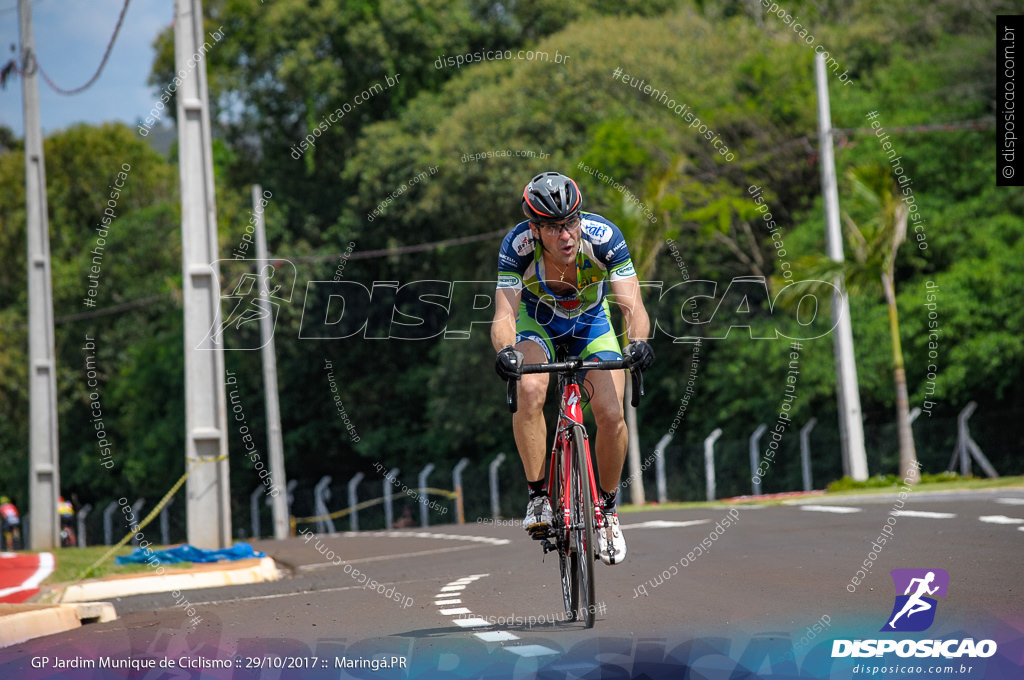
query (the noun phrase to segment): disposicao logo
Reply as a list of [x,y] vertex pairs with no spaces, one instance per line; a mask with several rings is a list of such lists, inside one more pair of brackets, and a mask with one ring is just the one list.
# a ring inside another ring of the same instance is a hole
[[[890,572],[894,583],[896,594],[892,611],[880,632],[920,632],[926,630],[934,623],[938,602],[934,597],[946,597],[949,584],[949,575],[944,569],[897,569]],[[960,657],[985,658],[993,656],[997,650],[997,644],[992,640],[983,640],[976,642],[972,638],[939,640],[930,639],[916,640],[873,639],[869,640],[833,640],[832,658],[847,657],[881,657],[889,653],[895,653],[900,657],[936,657],[953,658]]]
[[946,597],[949,583],[949,575],[944,569],[895,569],[890,572],[897,592],[893,609],[888,621],[881,631],[916,632],[927,630],[934,621],[938,601],[930,596]]

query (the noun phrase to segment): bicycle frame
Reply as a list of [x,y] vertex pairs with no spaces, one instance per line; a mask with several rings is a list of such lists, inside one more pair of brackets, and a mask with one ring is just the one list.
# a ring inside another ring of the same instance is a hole
[[[545,535],[533,534],[540,541],[545,554],[557,550],[561,575],[562,593],[568,619],[576,622],[582,618],[586,628],[592,628],[596,619],[594,611],[594,561],[596,557],[594,528],[603,526],[604,520],[587,433],[583,421],[583,409],[580,375],[590,370],[620,370],[629,367],[633,384],[632,404],[636,407],[643,392],[642,373],[631,366],[631,359],[584,361],[578,357],[563,357],[559,351],[558,361],[545,364],[527,364],[520,367],[521,374],[542,373],[557,373],[561,398],[549,465],[548,484],[555,515],[553,523]],[[517,380],[509,380],[507,397],[510,410],[515,413],[518,406]]]
[[[550,458],[548,479],[554,479],[558,472],[557,457],[561,455],[561,489],[566,490],[571,489],[571,478],[574,468],[572,461],[572,448],[569,438],[575,424],[583,425],[583,418],[580,387],[576,381],[560,379],[562,394],[555,437]],[[589,444],[589,437],[585,436],[583,444],[589,487],[593,503],[596,526],[602,526],[603,520]],[[563,535],[556,538],[561,541],[568,541],[568,532],[572,526],[569,503],[561,502]]]

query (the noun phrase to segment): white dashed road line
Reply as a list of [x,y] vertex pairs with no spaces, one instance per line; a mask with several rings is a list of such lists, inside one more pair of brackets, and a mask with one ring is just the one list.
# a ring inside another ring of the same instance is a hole
[[559,653],[558,651],[539,645],[534,644],[532,645],[514,646],[506,647],[504,649],[519,656],[526,657],[534,657]]
[[475,636],[486,642],[497,642],[517,640],[520,638],[507,631],[490,631],[488,632],[480,632],[474,633]]
[[703,524],[711,522],[713,520],[705,519],[703,520],[679,521],[653,520],[644,522],[620,525],[621,530],[632,529],[663,528],[670,528],[685,527]]
[[[435,597],[435,606],[439,606],[439,613],[444,616],[455,617],[451,620],[457,626],[467,629],[489,627],[495,625],[481,617],[472,616],[472,611],[467,607],[449,607],[445,605],[462,604],[461,599],[450,600],[451,595],[460,593],[469,585],[478,580],[489,576],[489,574],[475,574],[454,580],[441,587]],[[560,653],[542,645],[533,644],[517,646],[506,646],[502,643],[502,649],[522,657],[535,657]],[[520,637],[506,630],[475,631],[473,635],[485,642],[500,643],[519,641]]]
[[933,512],[908,510],[897,510],[890,513],[894,516],[903,517],[934,518],[935,519],[951,519],[956,517],[956,514],[952,513]]
[[818,505],[815,505],[801,505],[800,508],[805,511],[834,513],[839,514],[844,514],[857,513],[861,512],[861,508],[856,508],[844,506]]
[[[461,599],[451,599],[457,595],[461,595],[462,591],[470,584],[490,574],[475,574],[454,580],[440,588],[434,602],[435,606],[439,606],[439,613],[445,616],[455,617],[452,622],[459,627],[466,628],[486,627],[492,624],[482,618],[470,616],[473,612],[467,607],[449,607],[455,604],[463,604]],[[504,639],[518,639],[515,635]]]
[[988,516],[984,516],[978,517],[980,521],[985,523],[1009,525],[1010,524],[1024,524],[1024,519],[1009,517],[1002,515],[990,515]]
[[364,537],[369,536],[391,538],[427,538],[445,540],[458,540],[484,543],[494,545],[505,545],[511,542],[509,539],[500,539],[491,537],[454,534],[431,532],[387,531],[362,532],[343,532],[337,535],[346,536],[353,536]]

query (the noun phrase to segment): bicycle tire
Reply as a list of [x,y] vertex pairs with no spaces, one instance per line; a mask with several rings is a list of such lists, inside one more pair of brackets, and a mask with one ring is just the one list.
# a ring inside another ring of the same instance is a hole
[[574,605],[574,614],[583,620],[586,628],[592,628],[595,623],[595,609],[594,559],[595,555],[593,500],[590,493],[588,463],[585,443],[586,435],[583,425],[575,424],[570,431],[574,470],[571,480],[571,510],[570,514],[573,526],[575,547],[578,598]]
[[561,486],[562,482],[562,468],[561,451],[555,451],[552,455],[556,457],[552,475],[549,481],[549,497],[552,501],[553,509],[553,528],[555,532],[561,584],[564,605],[567,619],[572,621],[578,597],[577,581],[575,577],[575,564],[572,560],[569,543],[568,530],[564,522],[564,504],[568,498]]

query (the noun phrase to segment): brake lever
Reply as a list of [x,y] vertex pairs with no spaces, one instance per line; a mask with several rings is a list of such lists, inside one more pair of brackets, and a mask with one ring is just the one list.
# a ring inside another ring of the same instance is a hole
[[507,381],[507,404],[511,413],[515,414],[518,409],[518,402],[517,379],[511,379]]
[[644,396],[644,387],[642,371],[638,368],[631,368],[630,371],[632,383],[631,404],[634,408],[638,407],[641,397]]

